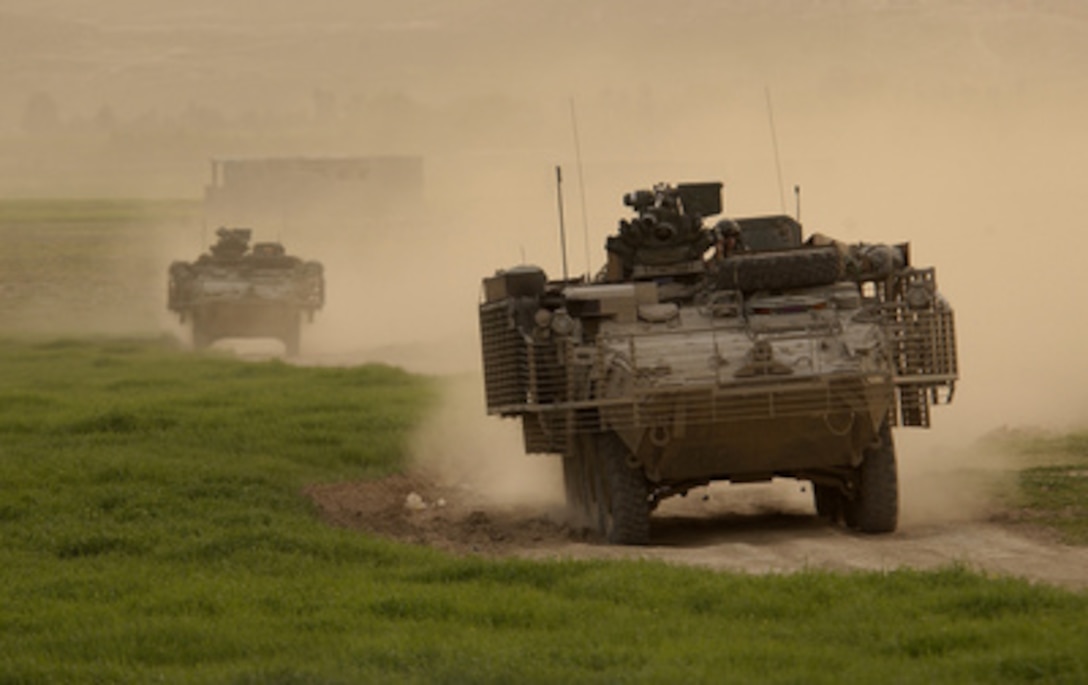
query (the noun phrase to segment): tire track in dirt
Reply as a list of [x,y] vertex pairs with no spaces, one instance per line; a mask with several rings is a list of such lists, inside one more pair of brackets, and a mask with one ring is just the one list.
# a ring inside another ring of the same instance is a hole
[[[1013,576],[1074,589],[1088,588],[1088,549],[1060,544],[1047,532],[1012,523],[998,496],[1017,468],[1008,457],[978,449],[932,449],[905,434],[900,446],[901,522],[896,533],[864,536],[817,519],[807,485],[791,481],[738,485],[718,483],[663,502],[651,519],[651,544],[644,547],[608,546],[566,518],[558,458],[523,455],[519,426],[485,415],[479,374],[444,375],[445,401],[417,434],[414,446],[417,467],[410,473],[376,481],[311,486],[305,491],[328,523],[414,544],[424,544],[456,553],[543,559],[648,559],[733,572],[765,574],[817,569],[835,571],[888,571],[901,568],[932,569],[957,565],[988,574]],[[425,373],[448,373],[448,368],[435,367],[436,354],[417,364],[397,358],[394,363]],[[342,357],[302,363],[363,363]],[[413,492],[420,499],[415,507],[405,506]]]
[[[682,500],[666,501],[652,519],[651,544],[643,547],[608,546],[566,519],[561,508],[495,503],[478,490],[463,486],[444,486],[419,473],[374,481],[311,486],[305,493],[315,502],[322,517],[330,523],[413,544],[424,544],[454,553],[535,559],[646,559],[725,571],[761,574],[794,572],[809,569],[836,571],[889,571],[900,568],[931,569],[958,565],[987,574],[1015,576],[1074,589],[1088,588],[1088,549],[1062,545],[1037,534],[985,520],[907,524],[893,534],[874,536],[856,534],[817,518],[812,507],[784,494],[785,484],[775,482],[766,486],[713,486]],[[728,491],[733,488],[750,490],[742,494]]]

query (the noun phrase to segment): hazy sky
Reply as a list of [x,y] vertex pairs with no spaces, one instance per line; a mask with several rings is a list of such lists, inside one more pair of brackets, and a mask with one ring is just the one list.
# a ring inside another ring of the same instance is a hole
[[[90,117],[107,105],[121,118],[212,106],[228,117],[250,111],[312,113],[315,91],[329,92],[345,116],[350,102],[369,117],[394,94],[422,103],[435,121],[385,116],[380,135],[348,126],[329,130],[314,154],[420,153],[427,165],[430,223],[410,236],[363,235],[322,258],[330,269],[330,306],[322,320],[327,349],[349,348],[365,337],[379,345],[461,340],[465,364],[476,364],[474,310],[479,277],[526,257],[558,275],[554,165],[568,169],[572,264],[581,271],[587,243],[595,270],[604,238],[623,214],[621,193],[659,181],[723,180],[730,213],[795,212],[792,187],[801,186],[804,226],[851,241],[911,241],[916,264],[938,266],[938,281],[957,311],[963,380],[954,405],[935,415],[940,437],[976,434],[1000,425],[1082,423],[1088,407],[1088,362],[1082,354],[1086,329],[1080,278],[1087,246],[1078,191],[1088,160],[1088,14],[1077,2],[834,0],[786,2],[498,1],[370,3],[341,0],[283,1],[3,0],[0,11],[0,146],[4,189],[80,188],[98,164],[117,167],[105,193],[136,195],[151,191],[200,197],[207,169],[192,158],[232,153],[202,139],[177,170],[152,147],[124,151],[127,159],[157,159],[156,172],[131,172],[85,150],[76,160],[70,138],[29,147],[19,126],[30,96],[48,92],[67,121]],[[316,138],[262,137],[265,154],[304,153]],[[573,134],[577,124],[585,198],[578,191]],[[775,157],[770,128],[772,112],[779,150]],[[311,235],[315,251],[329,242]]]

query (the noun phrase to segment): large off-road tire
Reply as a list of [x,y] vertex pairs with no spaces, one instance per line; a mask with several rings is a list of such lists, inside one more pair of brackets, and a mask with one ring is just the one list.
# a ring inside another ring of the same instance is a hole
[[898,515],[898,481],[895,449],[889,425],[885,422],[881,427],[878,444],[864,450],[863,460],[856,473],[857,487],[854,498],[846,500],[844,513],[847,525],[863,533],[888,533],[896,530]]
[[592,448],[587,439],[580,437],[576,439],[572,453],[563,455],[562,462],[565,496],[569,514],[574,524],[580,526],[595,527],[597,522],[595,501],[592,490],[594,484],[591,473],[587,469],[590,456],[585,451]]
[[818,516],[832,523],[838,522],[842,516],[843,502],[843,495],[841,490],[837,487],[814,483],[813,486],[813,495],[814,503]]
[[628,465],[629,450],[616,434],[608,432],[597,436],[595,479],[597,484],[597,501],[598,527],[603,537],[611,544],[638,545],[649,544],[650,535],[650,506],[648,484],[642,472]]
[[283,328],[282,339],[285,349],[285,353],[287,357],[296,357],[300,354],[301,324],[300,317],[296,314],[295,315],[286,317]]
[[736,289],[746,292],[782,290],[832,284],[843,277],[843,261],[838,249],[832,246],[822,246],[770,252],[733,255],[722,261],[717,270],[718,288]]
[[210,325],[200,313],[194,313],[192,321],[192,345],[194,350],[201,351],[207,349],[215,342],[216,338],[215,332]]

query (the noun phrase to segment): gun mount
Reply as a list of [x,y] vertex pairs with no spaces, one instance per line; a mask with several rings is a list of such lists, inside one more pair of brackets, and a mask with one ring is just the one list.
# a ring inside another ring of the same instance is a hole
[[700,272],[702,256],[713,244],[713,236],[703,227],[703,219],[721,212],[720,183],[674,185],[662,184],[655,185],[652,190],[639,190],[626,194],[623,199],[624,205],[636,210],[637,218],[620,220],[618,233],[605,242],[609,259],[608,281],[647,279],[669,275],[684,276]]

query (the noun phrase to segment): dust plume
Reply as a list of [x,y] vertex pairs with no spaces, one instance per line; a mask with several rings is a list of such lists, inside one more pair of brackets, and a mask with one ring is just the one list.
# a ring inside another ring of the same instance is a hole
[[942,524],[989,520],[1015,490],[1017,468],[1023,466],[1014,455],[982,440],[960,445],[916,445],[904,431],[899,431],[898,439],[900,506],[900,528],[909,531],[915,528]]
[[[939,285],[957,313],[961,378],[953,405],[935,408],[932,431],[896,430],[908,516],[929,516],[937,499],[979,511],[974,495],[915,475],[1002,467],[999,457],[974,451],[973,442],[1000,425],[1081,428],[1088,412],[1088,365],[1081,354],[1086,329],[1080,282],[1088,234],[1081,226],[1079,182],[1088,175],[1086,55],[1088,16],[1077,2],[959,2],[797,1],[775,9],[753,0],[672,2],[512,3],[487,0],[457,5],[426,0],[389,4],[322,0],[305,6],[273,2],[254,14],[252,2],[199,0],[169,9],[126,0],[95,2],[10,0],[0,12],[0,53],[10,66],[0,76],[0,192],[18,196],[200,196],[211,157],[419,155],[425,162],[425,204],[404,221],[314,213],[312,223],[288,231],[254,225],[257,239],[273,230],[291,253],[325,263],[329,301],[301,336],[304,356],[332,363],[382,361],[457,379],[430,437],[438,454],[460,443],[470,460],[498,452],[496,473],[510,462],[530,473],[536,458],[519,457],[514,423],[485,418],[469,379],[480,368],[476,312],[481,277],[521,262],[536,263],[554,277],[562,274],[554,167],[564,168],[569,267],[572,274],[593,273],[603,260],[603,242],[623,214],[622,193],[661,181],[723,180],[728,214],[800,213],[805,228],[852,242],[910,242],[915,265],[936,265]],[[156,270],[205,249],[188,226],[151,249]],[[164,273],[133,275],[132,286],[161,308]]]
[[469,375],[448,377],[443,384],[443,402],[413,439],[414,463],[435,475],[445,485],[462,488],[491,504],[526,506],[561,513],[563,505],[561,464],[557,458],[541,455],[525,456],[519,422],[486,417],[482,389],[482,379]]

